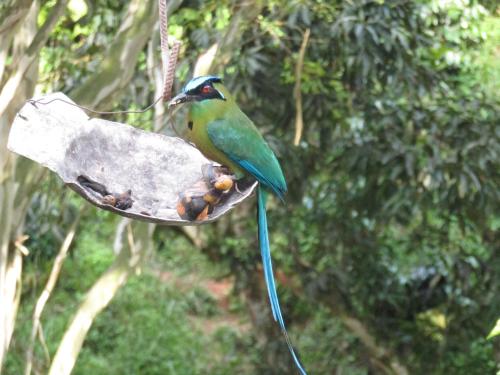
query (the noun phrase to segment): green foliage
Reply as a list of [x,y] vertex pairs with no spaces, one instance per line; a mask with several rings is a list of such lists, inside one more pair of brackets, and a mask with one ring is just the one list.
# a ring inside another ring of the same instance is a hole
[[[500,76],[498,67],[500,27],[498,5],[493,1],[282,1],[254,2],[262,11],[255,18],[239,13],[241,2],[188,0],[169,18],[169,31],[184,42],[176,86],[190,77],[196,58],[214,43],[228,43],[229,56],[219,71],[246,113],[257,123],[281,159],[290,189],[285,206],[271,200],[269,210],[271,246],[286,323],[307,369],[312,373],[387,374],[387,367],[396,360],[412,374],[488,374],[498,372],[498,338],[485,339],[499,317],[500,140],[498,121]],[[290,358],[282,338],[273,325],[262,280],[252,201],[221,220],[198,231],[199,249],[180,231],[158,229],[155,234],[156,256],[145,265],[143,274],[133,278],[96,322],[89,335],[74,372],[78,374],[165,373],[269,374],[289,372]],[[84,2],[91,8],[82,16],[69,9],[40,55],[41,89],[70,91],[99,69],[99,58],[117,31],[124,8],[121,1]],[[27,223],[30,242],[21,313],[6,373],[21,373],[32,305],[67,227],[81,203],[50,179],[34,197]],[[75,247],[63,270],[59,286],[45,313],[44,330],[51,355],[78,300],[114,257],[110,250],[116,218],[94,209],[85,212]],[[154,99],[145,50],[136,64],[136,74],[116,108],[142,108]],[[305,29],[311,29],[302,74],[304,133],[298,148],[292,146],[295,128],[295,70]],[[205,288],[204,281],[224,279],[235,283],[226,308]],[[385,356],[375,359],[365,337],[343,323],[346,316],[359,322]],[[150,128],[152,112],[143,115],[115,118]],[[38,368],[44,369],[43,352],[37,345]],[[161,272],[173,273],[175,281],[162,282]],[[49,1],[42,8],[40,20],[46,17]],[[219,320],[225,323],[217,329],[207,330]]]
[[[211,318],[220,319],[221,313],[213,298],[205,289],[195,286],[177,287],[177,279],[182,280],[183,271],[172,267],[172,261],[188,249],[183,241],[179,241],[180,246],[167,255],[162,253],[150,262],[147,273],[132,277],[120,291],[107,310],[98,316],[88,335],[74,370],[74,374],[115,374],[132,373],[163,374],[167,373],[198,374],[213,368],[219,374],[230,374],[241,368],[242,364],[234,348],[243,345],[237,331],[229,325],[214,331],[213,337],[202,334],[201,328],[210,323]],[[59,284],[45,310],[43,328],[49,352],[53,356],[67,324],[84,293],[111,263],[114,257],[110,249],[110,237],[117,219],[111,215],[93,210],[84,221],[72,256],[65,261]],[[31,308],[43,285],[27,277],[23,289],[23,301],[12,349],[7,361],[5,370],[7,374],[15,374],[24,372],[24,355],[31,327]],[[35,348],[35,368],[44,373],[48,369],[41,345],[37,344]],[[163,281],[154,270],[159,264],[163,272],[173,272],[175,281]],[[35,269],[28,268],[28,275],[50,266],[50,259],[40,259]],[[195,253],[192,261],[198,257]]]
[[[158,279],[145,274],[139,279],[134,277],[117,296],[110,308],[100,315],[87,338],[84,350],[75,370],[75,374],[86,374],[90,372],[98,374],[113,374],[134,373],[163,374],[168,373],[199,374],[209,360],[208,356],[203,355],[203,340],[199,332],[191,328],[186,320],[186,305],[182,302],[172,286],[158,283]],[[138,295],[142,296],[140,306],[135,301]]]

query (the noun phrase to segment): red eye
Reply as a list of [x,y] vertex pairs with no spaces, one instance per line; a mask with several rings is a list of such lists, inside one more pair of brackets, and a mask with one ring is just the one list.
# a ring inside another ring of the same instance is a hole
[[212,91],[212,87],[209,85],[205,85],[207,86],[203,86],[201,90],[201,91],[203,94],[207,94],[211,92]]

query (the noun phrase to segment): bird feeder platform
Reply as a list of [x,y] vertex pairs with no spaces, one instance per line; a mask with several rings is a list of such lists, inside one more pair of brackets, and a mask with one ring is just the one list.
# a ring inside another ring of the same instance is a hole
[[129,218],[165,225],[194,225],[211,222],[226,213],[250,195],[256,186],[256,181],[238,181],[238,188],[227,192],[204,221],[191,221],[182,219],[176,209],[181,194],[203,180],[202,168],[211,162],[194,147],[180,138],[144,131],[125,124],[90,117],[62,93],[55,93],[27,102],[16,115],[9,135],[8,146],[9,150],[28,158],[52,170],[72,189],[95,206]]

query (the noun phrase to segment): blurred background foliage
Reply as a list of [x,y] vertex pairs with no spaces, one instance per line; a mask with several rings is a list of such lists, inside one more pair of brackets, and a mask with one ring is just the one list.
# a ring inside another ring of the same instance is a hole
[[[243,109],[261,129],[281,160],[290,189],[285,205],[272,201],[269,215],[272,248],[280,294],[291,335],[305,365],[311,374],[496,374],[500,369],[500,338],[485,339],[500,315],[500,62],[500,10],[496,1],[452,0],[382,0],[328,1],[324,0],[218,1],[186,0],[169,18],[169,32],[183,42],[175,90],[191,77],[198,57],[217,42],[220,48],[210,72],[222,75]],[[284,342],[268,311],[257,244],[254,201],[245,203],[219,222],[192,231],[158,227],[153,234],[155,250],[91,327],[73,373],[77,374],[282,374],[294,371]],[[40,53],[37,92],[73,92],[100,69],[104,53],[115,37],[128,4],[120,0],[71,0]],[[25,229],[30,254],[25,259],[21,305],[4,373],[19,374],[24,371],[26,347],[31,329],[31,314],[65,234],[84,202],[48,173],[31,198]],[[34,372],[45,374],[67,324],[84,293],[113,260],[112,243],[119,218],[89,207],[83,212],[74,244],[42,320],[47,350],[36,344]],[[113,103],[114,109],[143,108],[156,99],[147,58],[153,53],[155,65],[160,64],[157,29],[134,63],[133,77]],[[296,101],[294,95],[299,50],[306,30],[311,32],[304,59],[301,84],[304,130],[299,145],[294,147]],[[154,111],[139,115],[117,115],[111,118],[152,131]],[[42,24],[56,1],[41,1],[38,23]],[[170,124],[164,124],[166,134],[173,134]]]

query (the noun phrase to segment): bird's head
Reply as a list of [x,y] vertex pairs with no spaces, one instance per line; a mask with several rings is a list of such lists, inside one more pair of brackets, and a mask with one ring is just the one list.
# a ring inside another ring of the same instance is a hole
[[221,102],[227,101],[228,94],[226,88],[222,85],[222,81],[219,77],[213,76],[200,76],[192,79],[187,83],[179,94],[169,101],[168,106],[173,107],[183,103],[204,104],[202,105],[222,104]]

